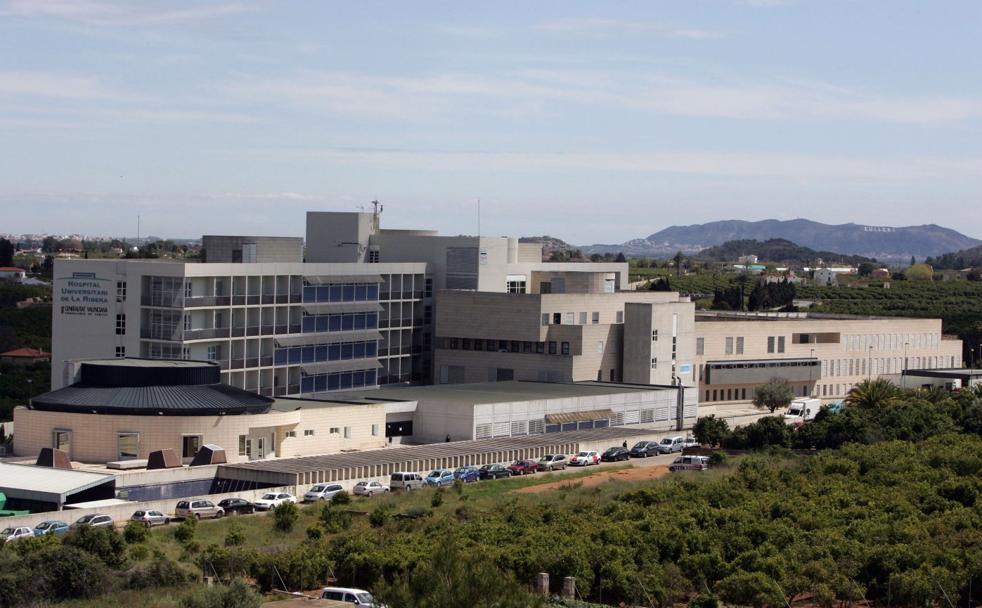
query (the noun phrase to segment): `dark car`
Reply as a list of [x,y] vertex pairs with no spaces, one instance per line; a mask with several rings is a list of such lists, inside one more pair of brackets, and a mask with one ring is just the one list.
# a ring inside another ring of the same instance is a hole
[[660,454],[657,441],[639,441],[631,448],[629,453],[630,457],[645,458],[649,456],[657,455]]
[[505,478],[509,477],[513,474],[509,469],[499,464],[490,464],[481,466],[479,475],[481,480]]
[[538,471],[538,465],[536,461],[524,459],[522,460],[517,460],[507,467],[511,471],[512,475],[520,475],[533,474]]
[[601,462],[613,462],[630,460],[630,451],[624,447],[616,446],[607,449],[601,456]]
[[217,505],[224,510],[226,514],[233,514],[237,515],[246,514],[251,514],[255,512],[255,508],[253,504],[244,499],[238,498],[227,498],[220,501]]

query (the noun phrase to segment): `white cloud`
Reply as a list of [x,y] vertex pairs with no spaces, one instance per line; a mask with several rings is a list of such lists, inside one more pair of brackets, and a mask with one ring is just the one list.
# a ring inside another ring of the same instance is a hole
[[595,18],[577,18],[563,19],[546,22],[539,26],[540,30],[556,33],[603,35],[612,35],[628,33],[637,33],[658,35],[667,37],[693,39],[710,39],[722,37],[719,33],[701,29],[672,27],[648,21],[638,21],[597,17]]
[[93,26],[108,27],[128,26],[132,27],[149,26],[162,26],[198,22],[257,10],[256,6],[240,2],[235,2],[216,4],[194,5],[184,8],[175,8],[169,4],[165,7],[155,7],[143,2],[91,0],[12,0],[0,12],[0,16],[17,17],[43,17],[67,20]]
[[95,77],[62,73],[31,71],[0,71],[0,97],[10,97],[19,96],[79,100],[118,101],[135,101],[145,99],[140,96],[114,90]]

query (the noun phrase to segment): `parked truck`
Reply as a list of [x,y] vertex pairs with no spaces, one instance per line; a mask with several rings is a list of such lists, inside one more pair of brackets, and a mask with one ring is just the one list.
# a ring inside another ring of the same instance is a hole
[[817,414],[821,407],[821,400],[816,398],[803,398],[793,400],[788,407],[784,415],[785,422],[797,424],[813,420]]

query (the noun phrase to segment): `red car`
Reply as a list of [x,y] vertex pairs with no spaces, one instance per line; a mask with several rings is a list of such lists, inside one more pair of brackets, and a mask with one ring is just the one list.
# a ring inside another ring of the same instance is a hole
[[509,471],[511,471],[512,475],[523,475],[536,473],[538,470],[538,465],[536,461],[530,460],[517,460],[507,467]]

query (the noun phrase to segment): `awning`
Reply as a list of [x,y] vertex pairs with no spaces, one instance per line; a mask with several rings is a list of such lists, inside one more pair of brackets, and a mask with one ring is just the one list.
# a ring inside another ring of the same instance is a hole
[[313,364],[302,365],[301,368],[304,374],[308,376],[320,374],[375,369],[383,366],[375,359],[357,359],[355,360],[349,360],[335,361]]
[[341,332],[321,333],[316,333],[288,336],[278,336],[274,338],[278,346],[284,347],[293,346],[299,346],[322,345],[351,342],[374,340],[380,340],[382,337],[379,330],[362,330]]
[[594,410],[575,412],[566,412],[554,414],[546,414],[545,419],[546,424],[560,424],[584,421],[589,421],[605,419],[610,419],[613,414],[612,410],[608,409],[602,410]]
[[369,275],[337,275],[315,276],[305,276],[304,280],[313,285],[334,284],[345,284],[360,283],[364,284],[381,283],[383,278],[379,275]]
[[311,314],[322,314],[352,312],[378,312],[383,310],[382,306],[377,302],[371,301],[365,301],[361,302],[345,302],[327,303],[323,302],[313,303],[305,303],[303,306],[304,311]]

